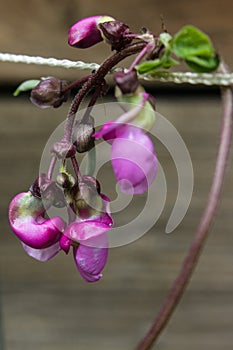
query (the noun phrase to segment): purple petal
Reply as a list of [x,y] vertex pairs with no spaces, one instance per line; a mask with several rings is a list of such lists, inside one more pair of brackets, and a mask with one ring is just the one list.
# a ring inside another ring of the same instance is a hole
[[98,237],[102,235],[112,228],[112,224],[107,225],[103,222],[94,221],[90,221],[86,220],[88,221],[77,222],[77,221],[70,224],[66,229],[64,233],[67,237],[74,241],[79,242],[83,244],[91,244],[92,246],[93,239]]
[[110,198],[105,195],[102,192],[100,195],[102,199],[103,203],[102,211],[102,215],[95,219],[99,222],[111,227],[113,226],[113,221],[110,210]]
[[43,216],[44,216],[45,212],[42,201],[34,196],[29,192],[18,194],[11,202],[9,208],[9,217],[10,225],[13,231],[19,239],[27,245],[31,247],[36,249],[40,249],[49,247],[60,239],[61,233],[64,229],[66,225],[64,221],[60,217],[56,217],[49,219],[45,220]]
[[119,123],[111,121],[107,122],[106,122],[99,131],[92,135],[94,137],[98,139],[99,138],[104,138],[104,140],[110,142],[108,143],[112,144],[113,140],[118,137],[123,133],[128,126],[127,124]]
[[62,219],[57,217],[50,219],[42,221],[44,222],[37,223],[29,218],[25,218],[22,220],[18,220],[10,224],[13,231],[18,237],[22,242],[31,247],[36,249],[40,249],[50,247],[51,245],[59,240],[61,236],[61,232],[65,225]]
[[60,247],[67,255],[69,251],[72,244],[72,240],[65,235],[63,234],[59,242],[60,242]]
[[113,169],[116,177],[119,182],[122,192],[130,194],[137,194],[144,193],[154,180],[157,172],[158,163],[154,152],[154,148],[152,142],[149,137],[138,128],[130,126],[127,129],[119,138],[115,139],[112,145],[111,156]]
[[[79,247],[75,247],[73,251],[74,255],[74,259],[79,272],[84,279],[89,282],[95,282],[99,280],[102,276],[102,271],[107,261],[108,253],[108,248],[95,247],[95,248],[88,246],[80,244]],[[105,239],[102,239],[102,243],[106,244],[106,236]],[[98,246],[97,242],[94,243]]]
[[68,41],[69,45],[74,46],[78,48],[87,48],[96,44],[99,42],[103,41],[103,39],[101,35],[101,33],[98,27],[98,23],[102,22],[107,21],[113,20],[113,18],[108,16],[104,16],[102,15],[100,16],[94,16],[85,18],[75,23],[70,29],[68,35]]
[[32,248],[25,244],[26,243],[21,242],[23,247],[23,248],[28,255],[39,261],[44,262],[52,258],[60,251],[60,247],[59,242],[56,243],[47,248],[41,249],[36,249]]

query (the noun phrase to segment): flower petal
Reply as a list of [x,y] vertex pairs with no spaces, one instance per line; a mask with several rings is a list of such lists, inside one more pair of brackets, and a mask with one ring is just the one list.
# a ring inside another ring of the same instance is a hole
[[108,248],[101,248],[101,244],[102,245],[106,246],[107,238],[102,236],[100,240],[96,240],[95,245],[98,247],[92,247],[80,244],[79,247],[75,247],[73,251],[75,261],[77,268],[81,275],[86,281],[91,282],[95,282],[99,280],[102,276],[101,270],[102,271],[107,261],[108,253]]
[[44,262],[54,257],[61,249],[59,243],[60,242],[57,242],[49,247],[42,249],[36,249],[29,246],[22,242],[21,241],[23,248],[28,255],[39,261]]
[[82,19],[74,24],[70,29],[68,35],[68,41],[69,45],[79,48],[87,48],[96,44],[99,42],[103,41],[100,30],[99,31],[98,24],[101,22],[105,22],[115,20],[111,17],[102,15],[100,16],[93,16]]
[[106,232],[111,229],[112,225],[113,224],[108,224],[108,225],[103,222],[94,221],[90,221],[86,220],[86,221],[77,222],[77,221],[70,224],[66,229],[64,233],[66,236],[74,241],[84,244],[94,246],[91,244],[94,244],[94,240],[89,240],[98,237],[102,235]]
[[66,225],[64,221],[60,217],[56,217],[49,219],[45,220],[44,217],[45,212],[42,200],[35,197],[29,192],[18,194],[11,202],[9,208],[9,217],[10,225],[13,231],[19,239],[29,246],[36,249],[40,249],[49,247],[60,239],[61,233],[64,229]]
[[67,255],[69,252],[70,248],[72,244],[72,240],[67,237],[66,235],[62,234],[62,235],[59,242],[61,250],[62,249]]
[[106,122],[99,131],[93,134],[92,136],[98,139],[100,138],[104,138],[104,140],[109,142],[111,144],[113,140],[117,137],[116,133],[116,129],[117,129],[119,125],[117,123],[110,121],[108,122]]
[[149,137],[138,128],[131,126],[129,126],[119,138],[115,139],[112,145],[111,154],[113,170],[121,188],[122,192],[130,194],[137,194],[144,193],[152,183],[156,176],[158,164],[153,145]]

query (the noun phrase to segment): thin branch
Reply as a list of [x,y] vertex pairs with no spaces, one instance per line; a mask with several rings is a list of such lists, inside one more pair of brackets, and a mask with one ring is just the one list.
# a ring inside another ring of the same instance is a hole
[[50,162],[48,173],[47,175],[48,179],[52,179],[52,177],[54,170],[57,160],[56,156],[53,155]]
[[[151,348],[170,319],[182,296],[195,269],[199,257],[208,235],[209,231],[214,219],[218,205],[220,201],[220,197],[226,171],[230,147],[232,132],[233,106],[233,100],[232,87],[222,88],[222,103],[223,107],[222,112],[222,122],[218,152],[213,180],[207,204],[194,238],[178,275],[174,282],[172,287],[151,327],[145,336],[141,341],[136,348],[136,350],[147,350]],[[224,64],[221,64],[220,71],[224,73],[228,71]]]
[[105,77],[111,70],[115,66],[120,62],[127,57],[140,52],[144,48],[145,44],[144,42],[138,42],[127,47],[121,51],[115,53],[106,59],[101,65],[96,72],[91,75],[87,81],[78,92],[74,98],[71,104],[66,121],[64,133],[64,140],[70,141],[72,133],[73,123],[74,125],[75,116],[80,104],[83,99],[89,92],[93,87],[97,86],[102,83]]

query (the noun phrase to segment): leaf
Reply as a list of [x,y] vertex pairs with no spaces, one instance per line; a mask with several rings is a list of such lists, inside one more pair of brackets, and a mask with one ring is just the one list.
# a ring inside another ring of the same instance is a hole
[[187,59],[191,56],[203,56],[208,57],[214,55],[214,49],[212,44],[208,36],[194,26],[185,26],[174,36],[173,43],[173,51],[176,55],[178,57],[183,59]]
[[175,65],[179,64],[180,63],[171,57],[172,41],[172,36],[168,33],[164,32],[159,35],[158,41],[164,46],[163,52],[160,57],[159,57],[154,60],[146,61],[136,67],[139,73],[141,74],[150,73],[150,74],[154,73],[157,69],[161,68],[163,69],[167,69]]
[[146,61],[142,63],[136,67],[139,73],[139,74],[143,74],[148,73],[157,69],[161,67],[161,61],[160,59],[156,59],[152,61]]
[[136,67],[140,75],[141,74],[150,73],[154,73],[157,69],[162,68],[167,69],[175,65],[179,64],[179,62],[168,56],[168,57],[164,55],[160,58],[158,58],[152,61],[146,61]]
[[31,90],[37,86],[40,82],[40,80],[29,80],[25,81],[19,85],[15,91],[14,90],[13,96],[18,96],[21,92],[25,92],[26,91]]
[[209,58],[195,56],[188,58],[190,59],[185,60],[186,64],[194,71],[199,73],[210,72],[216,70],[220,62],[220,60],[218,56],[216,55],[215,57]]
[[209,72],[215,70],[218,66],[220,61],[218,56],[216,54],[213,46],[211,41],[207,35],[195,27],[193,26],[185,26],[174,36],[172,44],[172,52],[178,57],[185,60],[188,66],[193,70],[197,72]]

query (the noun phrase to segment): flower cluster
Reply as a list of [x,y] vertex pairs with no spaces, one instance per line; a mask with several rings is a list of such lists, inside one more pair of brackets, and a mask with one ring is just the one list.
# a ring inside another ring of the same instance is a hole
[[[25,91],[25,86],[31,86],[31,102],[41,108],[56,108],[69,99],[71,89],[78,88],[78,92],[71,103],[65,126],[63,138],[55,142],[51,149],[51,162],[47,174],[40,174],[28,191],[16,195],[11,202],[9,208],[9,218],[11,229],[20,240],[24,249],[28,255],[40,261],[46,261],[54,257],[58,252],[63,251],[68,254],[72,248],[75,264],[82,277],[90,283],[99,280],[107,260],[108,252],[108,231],[113,227],[113,220],[110,211],[110,199],[101,192],[99,181],[88,173],[81,174],[77,158],[79,153],[91,152],[98,139],[103,139],[111,148],[111,158],[114,174],[122,192],[129,194],[141,194],[148,190],[156,176],[158,165],[153,143],[148,134],[155,121],[155,105],[154,100],[144,89],[139,82],[137,72],[135,68],[137,64],[144,55],[155,48],[155,36],[149,33],[137,35],[131,33],[127,25],[109,16],[94,16],[79,21],[70,28],[68,36],[68,41],[71,46],[78,48],[87,48],[102,41],[106,42],[115,53],[101,65],[100,69],[90,75],[72,83],[52,77],[44,78],[40,81],[30,81],[23,85],[22,91]],[[91,113],[92,108],[99,96],[106,93],[108,88],[104,78],[107,73],[123,58],[135,53],[139,54],[127,72],[123,70],[114,75],[115,87],[115,97],[122,109],[122,114],[116,118],[112,118],[99,129],[95,130],[95,121]],[[94,89],[94,92],[84,116],[76,121],[76,113],[83,98]],[[49,214],[52,207],[61,208],[67,215],[54,216]],[[73,168],[73,173],[67,171],[67,161],[71,161]],[[56,162],[60,162],[60,167],[58,173],[54,179]],[[136,44],[131,43],[135,38]]]
[[[89,282],[97,281],[102,276],[101,272],[105,265],[108,253],[108,241],[106,233],[113,226],[113,221],[109,209],[109,198],[99,192],[99,188],[94,178],[85,175],[80,182],[66,189],[66,197],[70,199],[67,208],[69,216],[69,223],[67,224],[61,217],[45,218],[46,211],[53,203],[57,203],[57,196],[59,196],[53,188],[49,196],[44,192],[39,195],[35,190],[35,184],[31,187],[31,191],[20,193],[11,201],[9,208],[9,219],[12,230],[20,240],[24,249],[28,255],[40,261],[46,261],[54,257],[58,252],[62,250],[67,254],[72,246],[75,263],[82,277]],[[48,180],[47,184],[50,182],[50,188],[54,187],[54,183]]]
[[[219,59],[208,36],[193,26],[185,26],[173,37],[166,31],[157,36],[145,28],[138,34],[131,32],[129,26],[106,14],[83,19],[72,25],[68,34],[68,42],[70,46],[83,49],[88,48],[103,41],[115,52],[102,63],[97,71],[72,83],[52,77],[26,81],[21,84],[15,92],[15,97],[22,91],[31,90],[31,102],[41,108],[57,108],[67,101],[73,88],[79,89],[71,103],[66,120],[63,137],[52,145],[51,152],[51,160],[47,175],[41,173],[28,192],[20,193],[11,201],[9,209],[9,219],[12,230],[20,240],[26,253],[39,261],[45,261],[50,259],[62,250],[67,254],[72,247],[75,264],[82,277],[90,283],[99,280],[108,257],[108,232],[113,224],[109,206],[111,200],[101,192],[98,180],[91,176],[94,172],[80,173],[77,155],[86,152],[90,155],[98,139],[103,139],[111,148],[111,160],[114,174],[122,192],[135,195],[144,193],[156,178],[158,163],[153,143],[148,134],[155,122],[155,103],[153,97],[145,91],[138,79],[138,74],[154,74],[159,69],[168,69],[182,60],[196,72],[211,72],[219,66]],[[134,54],[138,54],[127,70],[123,69],[114,74],[115,96],[122,110],[122,114],[116,118],[111,117],[99,130],[95,130],[95,120],[90,113],[99,96],[106,94],[108,87],[104,77],[123,59]],[[80,120],[76,120],[76,113],[84,97],[94,90],[86,111]],[[52,206],[65,209],[68,218],[66,221],[60,216],[48,218],[48,211]],[[67,172],[66,164],[69,160],[72,164],[74,174]],[[60,169],[54,181],[55,162],[60,162]]]

